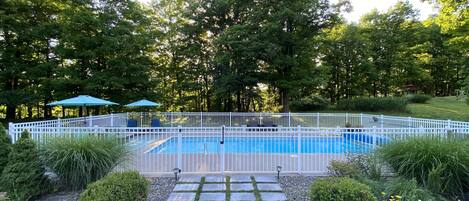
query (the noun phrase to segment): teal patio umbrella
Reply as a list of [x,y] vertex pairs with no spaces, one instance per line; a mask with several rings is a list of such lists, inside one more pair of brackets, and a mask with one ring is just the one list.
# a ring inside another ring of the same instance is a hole
[[127,104],[127,105],[124,106],[128,107],[158,107],[162,105],[159,103],[154,102],[144,99],[141,100]]
[[[53,106],[72,107],[74,106],[79,107],[100,106],[114,105],[118,105],[119,104],[113,102],[102,99],[101,99],[87,95],[79,95],[79,96],[54,102],[47,104],[49,106]],[[81,114],[81,109],[80,112]]]

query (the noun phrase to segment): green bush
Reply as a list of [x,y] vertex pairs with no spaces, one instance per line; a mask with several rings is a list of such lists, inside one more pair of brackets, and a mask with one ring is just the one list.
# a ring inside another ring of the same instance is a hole
[[359,176],[360,174],[360,168],[356,164],[346,161],[338,161],[335,160],[331,161],[328,167],[329,174],[332,176],[341,177],[347,177],[354,178]]
[[137,201],[145,201],[147,197],[149,181],[145,178],[136,172],[125,172],[123,173],[112,173],[100,180],[88,185],[86,189],[80,196],[80,201],[130,201],[128,200]]
[[402,178],[394,178],[386,182],[385,186],[385,190],[384,190],[386,198],[390,199],[393,195],[394,197],[398,196],[401,197],[401,200],[410,201],[424,200],[427,201],[441,201],[446,200],[438,196],[434,196],[433,193],[426,189],[421,187],[417,184],[416,180],[409,180]]
[[9,160],[2,173],[0,180],[3,186],[11,200],[30,200],[48,191],[50,186],[47,179],[44,175],[45,171],[42,167],[38,155],[38,151],[36,145],[30,136],[28,131],[25,130],[21,135],[20,139],[13,145],[8,159]]
[[338,101],[337,106],[336,104],[336,109],[341,110],[364,111],[370,112],[385,111],[397,111],[399,112],[406,111],[407,101],[405,98],[393,97],[380,97],[374,98],[362,97],[357,98],[342,100]]
[[331,178],[319,179],[312,184],[310,191],[310,199],[313,201],[374,201],[378,199],[372,194],[370,187],[357,181],[353,179],[349,178],[329,177]]
[[125,145],[115,137],[107,136],[82,136],[80,137],[58,137],[50,138],[41,149],[41,158],[46,166],[56,173],[59,177],[60,181],[66,188],[74,190],[82,189],[88,184],[102,178],[121,162],[127,154]]
[[435,193],[441,194],[447,197],[452,197],[459,196],[465,193],[469,192],[469,141],[458,139],[426,138],[413,138],[401,141],[394,141],[383,146],[379,151],[381,156],[397,174],[406,178],[411,179],[415,178],[417,182]]
[[327,108],[329,103],[327,100],[320,96],[315,95],[311,95],[303,98],[299,100],[293,101],[291,102],[290,107],[292,111],[298,111],[296,112],[307,111],[311,111],[322,110]]
[[408,95],[407,98],[408,102],[411,103],[425,103],[429,101],[432,97],[427,95],[421,94],[411,94],[413,95]]
[[[6,165],[7,165],[8,160],[8,156],[11,150],[11,142],[9,136],[6,134],[5,129],[0,123],[0,175],[1,173]],[[2,185],[0,183],[0,193],[1,191],[1,187]]]
[[380,157],[373,153],[368,153],[370,154],[353,154],[347,155],[347,160],[352,164],[359,168],[361,175],[374,180],[379,180],[381,179],[384,167],[384,163]]

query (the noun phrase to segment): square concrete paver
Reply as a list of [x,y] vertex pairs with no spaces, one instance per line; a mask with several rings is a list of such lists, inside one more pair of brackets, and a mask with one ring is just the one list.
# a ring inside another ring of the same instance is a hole
[[265,184],[260,183],[262,184],[257,184],[258,190],[261,191],[280,191],[282,190],[279,184],[277,183],[273,184],[269,184],[263,183]]
[[225,193],[206,193],[202,192],[200,195],[200,196],[199,200],[202,201],[225,201],[226,196]]
[[270,192],[260,192],[261,198],[264,201],[286,201],[287,199],[284,193]]
[[249,176],[245,176],[237,175],[239,176],[234,176],[230,177],[230,182],[241,183],[252,182],[251,177]]
[[232,183],[234,184],[230,184],[230,187],[231,191],[253,191],[254,189],[253,185],[250,183]]
[[182,182],[185,183],[183,182],[192,183],[200,183],[201,179],[201,176],[181,176],[183,177],[179,178],[178,182]]
[[208,183],[215,182],[224,182],[222,183],[226,182],[226,177],[224,176],[208,176],[206,177],[205,178],[205,182],[210,182]]
[[204,184],[202,187],[202,191],[222,191],[226,190],[226,185],[224,184]]
[[197,191],[197,190],[199,186],[199,184],[176,184],[175,189],[174,187],[174,191]]
[[257,183],[276,183],[278,182],[276,178],[272,176],[255,176],[255,179]]
[[194,201],[196,196],[196,193],[178,193],[174,192],[172,193],[171,193],[167,201]]
[[256,199],[255,195],[253,194],[255,193],[233,193],[232,191],[231,196],[231,201],[255,201]]

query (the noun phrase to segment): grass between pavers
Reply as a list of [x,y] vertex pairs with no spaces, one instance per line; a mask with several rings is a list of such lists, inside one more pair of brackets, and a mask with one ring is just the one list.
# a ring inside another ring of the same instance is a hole
[[203,186],[205,183],[205,177],[202,177],[198,188],[196,192],[195,201],[199,201]]
[[231,199],[231,181],[230,181],[231,179],[228,175],[226,178],[226,195],[225,200],[230,201]]
[[262,199],[259,191],[257,185],[257,183],[254,176],[251,176],[251,179],[253,184],[255,197],[256,197],[256,201],[262,201]]

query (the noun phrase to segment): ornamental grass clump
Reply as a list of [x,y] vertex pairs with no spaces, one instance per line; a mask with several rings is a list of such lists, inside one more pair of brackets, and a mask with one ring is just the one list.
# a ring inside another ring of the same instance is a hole
[[113,136],[79,136],[77,137],[58,137],[50,138],[44,145],[41,150],[41,157],[45,165],[58,175],[60,182],[66,189],[75,190],[83,189],[86,185],[103,177],[119,164],[126,157],[127,153],[126,148],[122,141]]
[[383,146],[379,151],[381,156],[397,174],[408,179],[415,179],[421,185],[433,192],[449,198],[454,198],[469,192],[469,139],[454,138],[417,137],[405,140],[392,142]]
[[13,145],[8,157],[8,162],[3,171],[0,180],[4,190],[7,192],[7,196],[12,200],[19,200],[23,201],[27,200],[31,200],[49,191],[50,187],[47,177],[44,176],[45,171],[40,162],[36,145],[30,136],[29,132],[25,130],[21,135],[20,139]]

